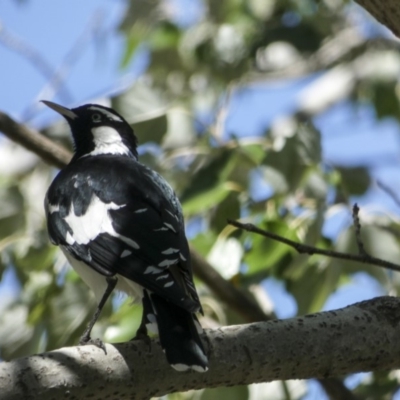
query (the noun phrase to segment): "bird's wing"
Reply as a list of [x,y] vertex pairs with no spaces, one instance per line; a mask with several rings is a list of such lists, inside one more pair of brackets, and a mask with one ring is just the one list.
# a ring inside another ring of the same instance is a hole
[[[115,162],[111,164],[107,173],[91,167],[90,162],[86,162],[86,168],[63,170],[48,191],[46,203],[46,211],[48,222],[48,229],[52,242],[63,247],[76,258],[82,261],[104,276],[119,274],[139,284],[145,288],[192,312],[200,310],[200,304],[193,282],[190,264],[190,255],[184,229],[179,203],[172,190],[164,180],[140,164],[131,166],[122,175]],[[169,189],[165,189],[162,185],[167,185]],[[57,199],[65,199],[59,203]]]

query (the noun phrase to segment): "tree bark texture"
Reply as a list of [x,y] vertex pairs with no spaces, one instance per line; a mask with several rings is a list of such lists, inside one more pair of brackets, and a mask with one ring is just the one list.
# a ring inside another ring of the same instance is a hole
[[397,0],[355,0],[359,5],[365,9],[376,19],[382,24],[389,28],[399,39],[400,37],[400,2]]
[[230,326],[215,330],[208,330],[204,339],[210,359],[210,370],[204,374],[192,372],[178,373],[168,365],[157,341],[153,341],[150,349],[143,341],[137,341],[121,344],[107,345],[107,354],[95,346],[65,348],[0,364],[0,392],[2,400],[53,399],[147,399],[173,392],[185,390],[266,382],[275,380],[335,377],[355,372],[385,370],[400,368],[400,299],[393,297],[381,297],[358,303],[342,309],[314,314],[285,320],[275,320],[244,325]]

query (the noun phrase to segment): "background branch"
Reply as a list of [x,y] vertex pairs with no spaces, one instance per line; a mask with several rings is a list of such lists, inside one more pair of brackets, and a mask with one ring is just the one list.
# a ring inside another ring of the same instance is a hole
[[228,220],[228,223],[238,228],[251,232],[259,234],[263,236],[285,244],[295,249],[298,253],[303,254],[315,255],[316,254],[334,258],[358,262],[365,264],[368,264],[396,271],[400,271],[400,265],[365,254],[356,255],[329,250],[320,249],[315,247],[296,242],[273,233],[259,228],[251,223],[242,223],[238,221]]
[[[24,40],[9,32],[0,20],[0,42],[7,48],[19,54],[31,63],[35,68],[46,80],[51,82],[55,73],[55,69],[44,57],[40,52],[24,41]],[[63,81],[58,82],[59,90],[59,94],[62,101],[68,103],[71,101],[72,97]]]
[[63,168],[68,163],[72,156],[72,154],[62,146],[58,145],[46,137],[22,124],[19,124],[6,114],[0,111],[0,131],[4,133],[10,139],[36,154],[46,162],[59,168]]

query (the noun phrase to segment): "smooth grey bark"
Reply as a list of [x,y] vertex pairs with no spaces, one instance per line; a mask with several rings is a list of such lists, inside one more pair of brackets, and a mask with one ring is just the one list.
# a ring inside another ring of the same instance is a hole
[[153,341],[150,349],[141,341],[113,345],[107,344],[107,356],[99,348],[92,346],[65,348],[0,364],[0,396],[1,400],[50,399],[145,399],[177,391],[264,382],[280,379],[327,378],[363,371],[387,370],[400,367],[400,299],[393,297],[380,297],[375,299],[355,304],[345,308],[296,318],[225,327],[220,329],[207,331],[206,343],[210,360],[210,370],[206,373],[180,373],[175,371],[166,363],[165,358],[157,342]]
[[396,36],[400,38],[400,2],[397,0],[355,0],[358,4],[364,8],[374,17],[381,23],[391,30]]

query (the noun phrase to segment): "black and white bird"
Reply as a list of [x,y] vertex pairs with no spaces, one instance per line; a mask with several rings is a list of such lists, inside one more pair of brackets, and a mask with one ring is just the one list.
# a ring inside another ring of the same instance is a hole
[[192,370],[204,373],[208,368],[208,360],[200,336],[202,330],[195,313],[203,311],[193,282],[189,249],[184,229],[184,223],[180,203],[171,187],[160,175],[138,161],[137,140],[132,129],[122,116],[112,109],[100,105],[90,104],[70,109],[49,101],[42,102],[63,116],[70,126],[74,144],[74,155],[70,163],[56,176],[46,195],[45,206],[49,236],[53,244],[60,246],[71,265],[93,291],[98,303],[96,312],[81,338],[80,344],[92,343],[91,330],[114,287],[143,303],[143,318],[137,335],[147,335],[147,329],[158,332],[161,345],[171,366],[178,371]]

